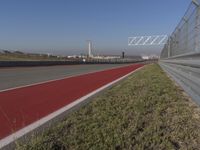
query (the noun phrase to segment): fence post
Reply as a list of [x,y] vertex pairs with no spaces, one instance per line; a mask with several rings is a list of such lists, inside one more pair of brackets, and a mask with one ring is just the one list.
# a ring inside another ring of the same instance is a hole
[[200,52],[200,46],[199,48],[200,44],[199,46],[200,42],[199,44],[200,40],[200,35],[199,37],[200,31],[200,6],[198,6],[197,9],[197,25],[196,23],[197,29],[197,34],[196,32],[197,36],[196,39],[197,37],[196,41],[197,39],[197,51]]
[[167,43],[168,48],[167,46],[168,50],[168,59],[170,56],[170,52],[171,48],[170,44],[171,46],[170,42],[171,44],[171,38],[170,35]]
[[188,24],[189,20],[185,17],[183,19],[185,23],[185,28],[184,28],[186,33],[186,37],[184,42],[182,43],[186,46],[182,46],[185,48],[184,51],[185,53],[188,52],[188,48],[189,48],[188,44],[189,38],[188,39],[189,33],[188,29],[189,31],[189,22]]
[[196,10],[195,23],[195,40],[194,38],[195,42],[194,41],[195,48],[195,52],[199,52],[200,51],[199,48],[199,33],[200,35],[199,28],[199,24],[200,26],[199,21],[200,23],[199,19],[200,20],[199,16],[200,14],[200,9],[199,4],[197,0],[192,0],[193,4],[196,6]]

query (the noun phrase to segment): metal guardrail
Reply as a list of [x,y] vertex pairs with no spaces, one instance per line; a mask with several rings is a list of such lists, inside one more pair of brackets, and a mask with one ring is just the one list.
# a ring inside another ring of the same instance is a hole
[[167,72],[177,83],[181,85],[184,90],[199,104],[200,104],[200,4],[200,0],[192,0],[192,1],[188,9],[178,25],[175,29],[175,30],[169,38],[162,51],[161,54],[159,63],[163,70]]
[[200,105],[200,59],[198,60],[187,60],[181,59],[179,60],[172,60],[168,61],[168,60],[162,61],[161,60],[159,64],[178,84]]

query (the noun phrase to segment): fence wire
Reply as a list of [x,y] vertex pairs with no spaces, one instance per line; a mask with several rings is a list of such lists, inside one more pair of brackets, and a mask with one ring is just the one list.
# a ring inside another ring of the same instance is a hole
[[175,29],[171,36],[168,39],[167,43],[165,44],[163,49],[161,53],[161,59],[173,58],[176,57],[185,56],[193,54],[199,54],[200,52],[200,8],[199,3],[200,5],[200,0],[193,0],[190,4],[186,12],[176,28]]

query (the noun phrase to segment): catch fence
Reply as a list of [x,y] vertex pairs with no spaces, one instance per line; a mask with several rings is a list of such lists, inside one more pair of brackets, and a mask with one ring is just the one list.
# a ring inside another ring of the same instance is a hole
[[166,44],[165,44],[160,57],[160,62],[159,62],[161,66],[174,80],[178,82],[189,95],[200,104],[200,0],[193,0],[190,4],[186,12],[177,26],[171,36],[170,35]]

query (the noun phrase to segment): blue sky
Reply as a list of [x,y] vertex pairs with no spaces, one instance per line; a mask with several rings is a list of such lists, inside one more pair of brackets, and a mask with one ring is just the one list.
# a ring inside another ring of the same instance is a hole
[[93,41],[95,53],[104,54],[120,54],[122,50],[125,50],[127,54],[132,55],[136,54],[153,53],[159,52],[162,47],[128,47],[127,40],[129,36],[162,34],[170,34],[176,26],[185,12],[191,0],[0,0],[0,48],[26,51],[33,52],[49,52],[55,54],[71,54],[86,53],[87,46],[85,41],[89,39]]

